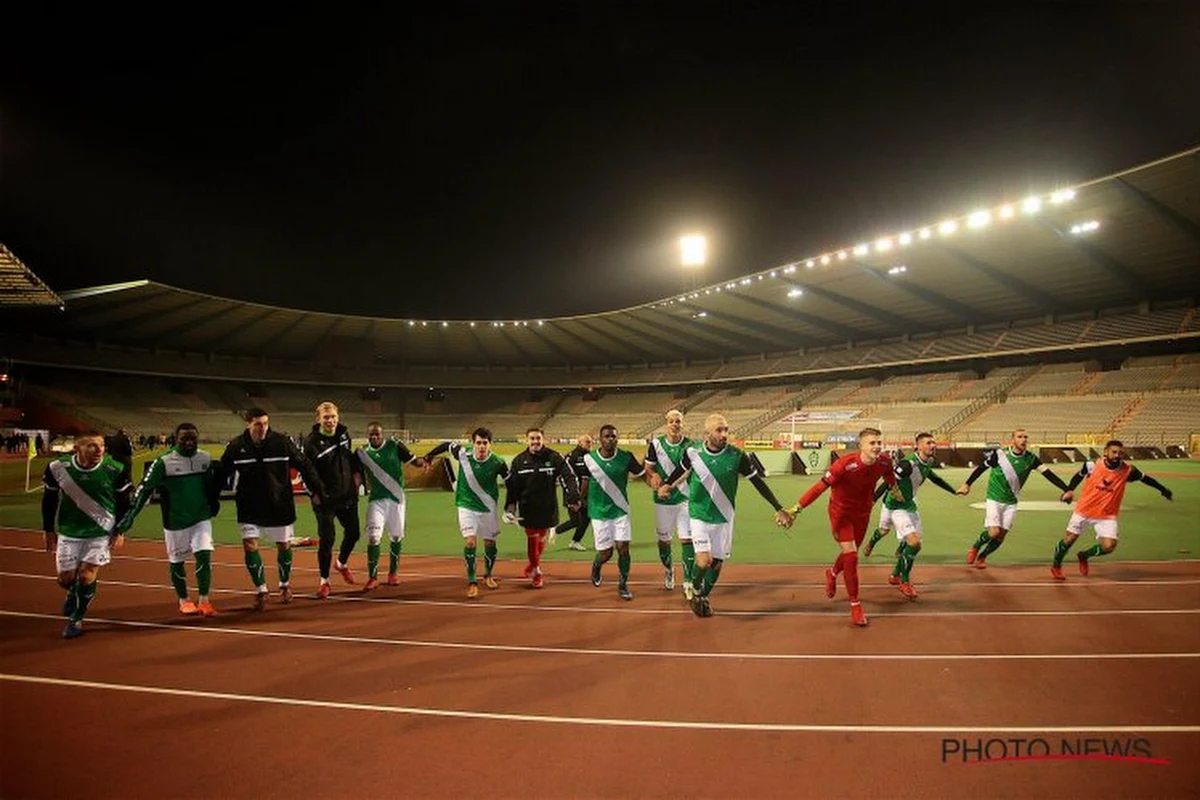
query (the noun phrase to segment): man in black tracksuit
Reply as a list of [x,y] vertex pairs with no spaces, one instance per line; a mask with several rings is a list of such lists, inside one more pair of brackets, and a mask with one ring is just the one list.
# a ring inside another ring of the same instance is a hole
[[[578,510],[569,510],[569,520],[558,525],[555,530],[557,535],[574,529],[571,541],[568,545],[568,549],[582,551],[587,549],[582,541],[591,522],[587,507],[587,482],[590,478],[590,473],[583,459],[590,452],[593,440],[589,433],[582,433],[577,438],[577,445],[564,457],[576,477],[579,489],[580,505]],[[566,501],[566,489],[564,484],[563,492],[565,505]]]
[[540,568],[540,558],[545,546],[547,535],[558,523],[557,488],[560,480],[564,488],[564,498],[569,510],[578,510],[580,501],[578,484],[571,468],[559,453],[544,447],[542,430],[532,427],[527,433],[527,448],[513,459],[506,482],[505,517],[507,521],[520,523],[526,532],[528,563],[523,575],[532,575],[532,588],[541,588],[545,583]]
[[326,599],[330,593],[329,580],[333,546],[336,538],[335,518],[342,524],[343,536],[337,562],[333,566],[348,584],[355,584],[355,579],[347,564],[360,535],[360,525],[357,507],[359,487],[363,484],[362,463],[354,456],[351,438],[346,427],[339,422],[339,409],[332,402],[323,402],[316,407],[317,422],[304,442],[304,453],[315,466],[325,489],[320,507],[314,506],[319,538],[318,561],[320,576],[319,599]]
[[254,605],[255,610],[265,610],[268,594],[262,558],[258,546],[258,537],[265,536],[277,546],[280,598],[283,603],[291,602],[290,574],[292,562],[290,541],[294,532],[295,506],[289,466],[297,469],[313,497],[314,506],[320,503],[323,485],[312,464],[287,436],[270,430],[268,413],[254,407],[246,412],[247,431],[229,442],[221,458],[213,484],[214,492],[219,493],[220,487],[237,475],[236,501],[237,517],[243,541],[245,564],[257,589]]

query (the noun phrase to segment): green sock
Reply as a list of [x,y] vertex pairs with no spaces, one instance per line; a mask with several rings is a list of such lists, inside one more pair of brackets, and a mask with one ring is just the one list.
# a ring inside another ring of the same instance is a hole
[[991,539],[989,532],[985,528],[972,546],[977,550],[982,549]]
[[471,584],[476,582],[476,560],[477,548],[474,546],[464,546],[463,552],[468,580]]
[[873,531],[868,544],[869,548],[873,549],[878,542],[886,535],[886,531],[878,528]]
[[195,575],[198,587],[198,594],[202,597],[207,597],[210,591],[212,574],[211,567],[212,550],[203,550],[195,552]]
[[681,558],[683,566],[683,579],[687,582],[694,582],[696,575],[695,552],[693,543],[689,540],[681,541]]
[[367,553],[368,579],[377,579],[379,562],[381,553],[381,545],[378,543],[368,542]]
[[244,552],[244,561],[253,583],[257,587],[263,587],[266,583],[262,558],[260,551],[256,550]]
[[293,560],[293,551],[289,548],[277,551],[278,553],[277,563],[279,580],[280,586],[289,584]]
[[188,596],[188,592],[186,578],[186,568],[184,563],[169,563],[169,568],[170,578],[177,595],[180,600],[186,600]]
[[705,580],[710,567],[700,567],[698,564],[693,567],[693,576],[691,581],[695,596],[699,596],[703,595]]
[[1098,542],[1097,544],[1085,551],[1080,552],[1084,559],[1089,559],[1095,557],[1100,557],[1108,554],[1106,553]]
[[919,545],[915,547],[906,543],[903,545],[902,552],[896,565],[903,583],[910,583],[910,575],[916,556],[921,549]]
[[702,589],[701,594],[708,597],[719,578],[723,561],[715,559],[711,563],[709,569],[707,570],[702,582]]
[[673,567],[671,543],[670,541],[663,542],[661,540],[658,544],[660,561],[666,570],[671,570]]
[[396,574],[398,570],[398,563],[400,558],[403,539],[391,539],[389,546],[389,574]]
[[77,579],[75,589],[77,600],[71,619],[76,622],[82,621],[90,604],[95,597],[98,587],[98,580],[88,584],[83,583],[82,581]]
[[996,550],[1000,547],[1003,541],[1000,537],[995,538],[991,538],[978,553],[977,559],[985,559]]
[[1053,564],[1056,567],[1061,567],[1064,559],[1074,542],[1069,543],[1065,539],[1058,542],[1055,549]]
[[491,576],[497,556],[497,546],[495,540],[485,540],[484,550],[485,572],[485,576]]
[[618,565],[620,586],[626,586],[630,572],[631,562],[631,555],[627,548],[626,550],[618,552]]

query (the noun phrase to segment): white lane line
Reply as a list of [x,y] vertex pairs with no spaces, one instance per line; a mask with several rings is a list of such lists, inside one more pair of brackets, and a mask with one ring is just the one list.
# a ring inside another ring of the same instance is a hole
[[1019,734],[1034,733],[1073,734],[1082,732],[1131,734],[1138,733],[1199,733],[1200,725],[1095,726],[1085,725],[1010,726],[1006,727],[879,725],[848,725],[773,723],[746,723],[610,718],[520,714],[344,702],[220,692],[55,678],[30,675],[0,673],[0,681],[167,696],[269,705],[478,720],[609,727],[731,731],[750,732],[947,734],[956,733],[979,734]]
[[[594,607],[503,603],[487,601],[450,601],[372,596],[356,593],[333,594],[321,604],[340,602],[503,611],[552,612],[654,616],[688,616],[691,612],[686,607],[677,609],[632,608],[628,606]],[[1162,615],[1200,615],[1200,608],[1168,609],[1101,609],[1081,610],[1063,609],[1041,610],[953,611],[890,611],[873,604],[871,612],[874,618],[1017,617],[1084,617]],[[845,615],[844,606],[839,602],[828,610],[813,611],[801,610],[719,610],[719,616],[764,618],[809,617],[836,618]],[[102,578],[102,585],[174,592],[169,585]],[[0,577],[57,582],[54,576],[0,571]],[[216,595],[251,596],[255,593],[247,590],[212,589],[210,593]],[[313,594],[297,593],[297,599],[313,599]],[[673,600],[676,595],[664,593],[658,597],[664,600]],[[911,608],[914,604],[905,603],[902,607]]]
[[[1066,589],[1084,589],[1100,586],[1126,586],[1143,587],[1200,585],[1200,578],[1118,580],[1090,577],[1086,579],[1058,581],[1048,578],[1042,581],[943,581],[935,579],[918,585],[928,592],[954,587],[964,587],[990,589],[997,588],[1038,588],[1059,591]],[[722,580],[720,587],[746,587],[758,589],[790,589],[825,588],[825,582],[761,582]],[[464,575],[459,572],[445,573],[402,570],[397,573],[402,577],[410,578],[451,580],[460,583],[464,582]],[[120,555],[113,551],[112,562],[126,561],[168,564],[166,557]],[[240,570],[245,569],[243,561],[229,562],[213,560],[213,568]],[[582,585],[591,582],[586,578],[559,578],[550,573],[549,577],[556,583],[575,585]],[[45,554],[41,548],[0,545],[0,550]],[[631,585],[662,587],[662,581],[660,576],[653,580],[630,579]],[[293,573],[317,573],[319,569],[297,565],[292,568]],[[860,565],[860,570],[891,568],[887,565]],[[447,557],[411,555],[404,559],[439,559]],[[956,569],[957,565],[930,564],[931,568],[944,567]],[[503,580],[518,581],[522,579],[497,575]],[[794,565],[798,568],[813,568],[818,565]],[[586,563],[581,562],[552,562],[556,564]],[[1167,562],[1121,562],[1126,563],[1171,563]],[[739,565],[738,568],[753,567],[759,565]],[[1017,569],[1023,565],[1012,565]]]
[[[928,653],[735,653],[679,651],[658,651],[487,644],[472,642],[445,642],[239,628],[157,623],[98,617],[91,617],[87,623],[191,633],[218,634],[309,641],[477,651],[588,656],[714,660],[779,661],[833,661],[856,660],[881,661],[1056,661],[1193,659],[1200,658],[1200,652],[1108,653],[1065,653],[1031,654],[997,653],[944,654]],[[61,621],[60,615],[0,610],[0,617],[7,617]]]

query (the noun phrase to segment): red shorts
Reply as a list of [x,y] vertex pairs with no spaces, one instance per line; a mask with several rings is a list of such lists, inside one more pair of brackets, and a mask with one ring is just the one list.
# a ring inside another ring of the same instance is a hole
[[525,530],[527,537],[544,537],[548,535],[549,529],[547,528],[530,528],[526,527]]
[[860,547],[866,535],[866,531],[870,521],[870,517],[852,517],[841,516],[831,519],[831,527],[833,538],[839,542],[854,542]]

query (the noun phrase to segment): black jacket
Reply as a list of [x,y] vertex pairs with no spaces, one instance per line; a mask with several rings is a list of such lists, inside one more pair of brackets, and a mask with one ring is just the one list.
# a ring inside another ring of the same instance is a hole
[[[565,459],[576,477],[580,495],[580,501],[585,507],[587,502],[586,485],[585,481],[590,478],[590,473],[583,459],[591,451],[578,445],[566,454]],[[570,503],[566,498],[566,486],[564,483],[563,488],[563,504]]]
[[217,486],[221,485],[236,472],[238,476],[236,494],[237,522],[269,527],[278,527],[294,523],[296,516],[289,466],[297,469],[312,494],[324,495],[323,484],[308,459],[287,436],[269,429],[262,445],[255,445],[248,431],[230,441],[220,461]]
[[332,507],[357,502],[358,488],[353,477],[358,474],[360,483],[362,479],[362,464],[354,455],[351,438],[345,425],[339,424],[332,435],[328,436],[322,433],[319,425],[314,425],[304,442],[303,450],[305,455],[314,466],[324,488],[321,499]]
[[544,447],[532,455],[527,448],[513,459],[506,482],[507,493],[505,504],[506,509],[515,509],[520,523],[524,528],[549,528],[558,524],[557,484],[561,481],[564,488],[564,500],[569,505],[579,501],[578,483],[571,468],[560,454]]

